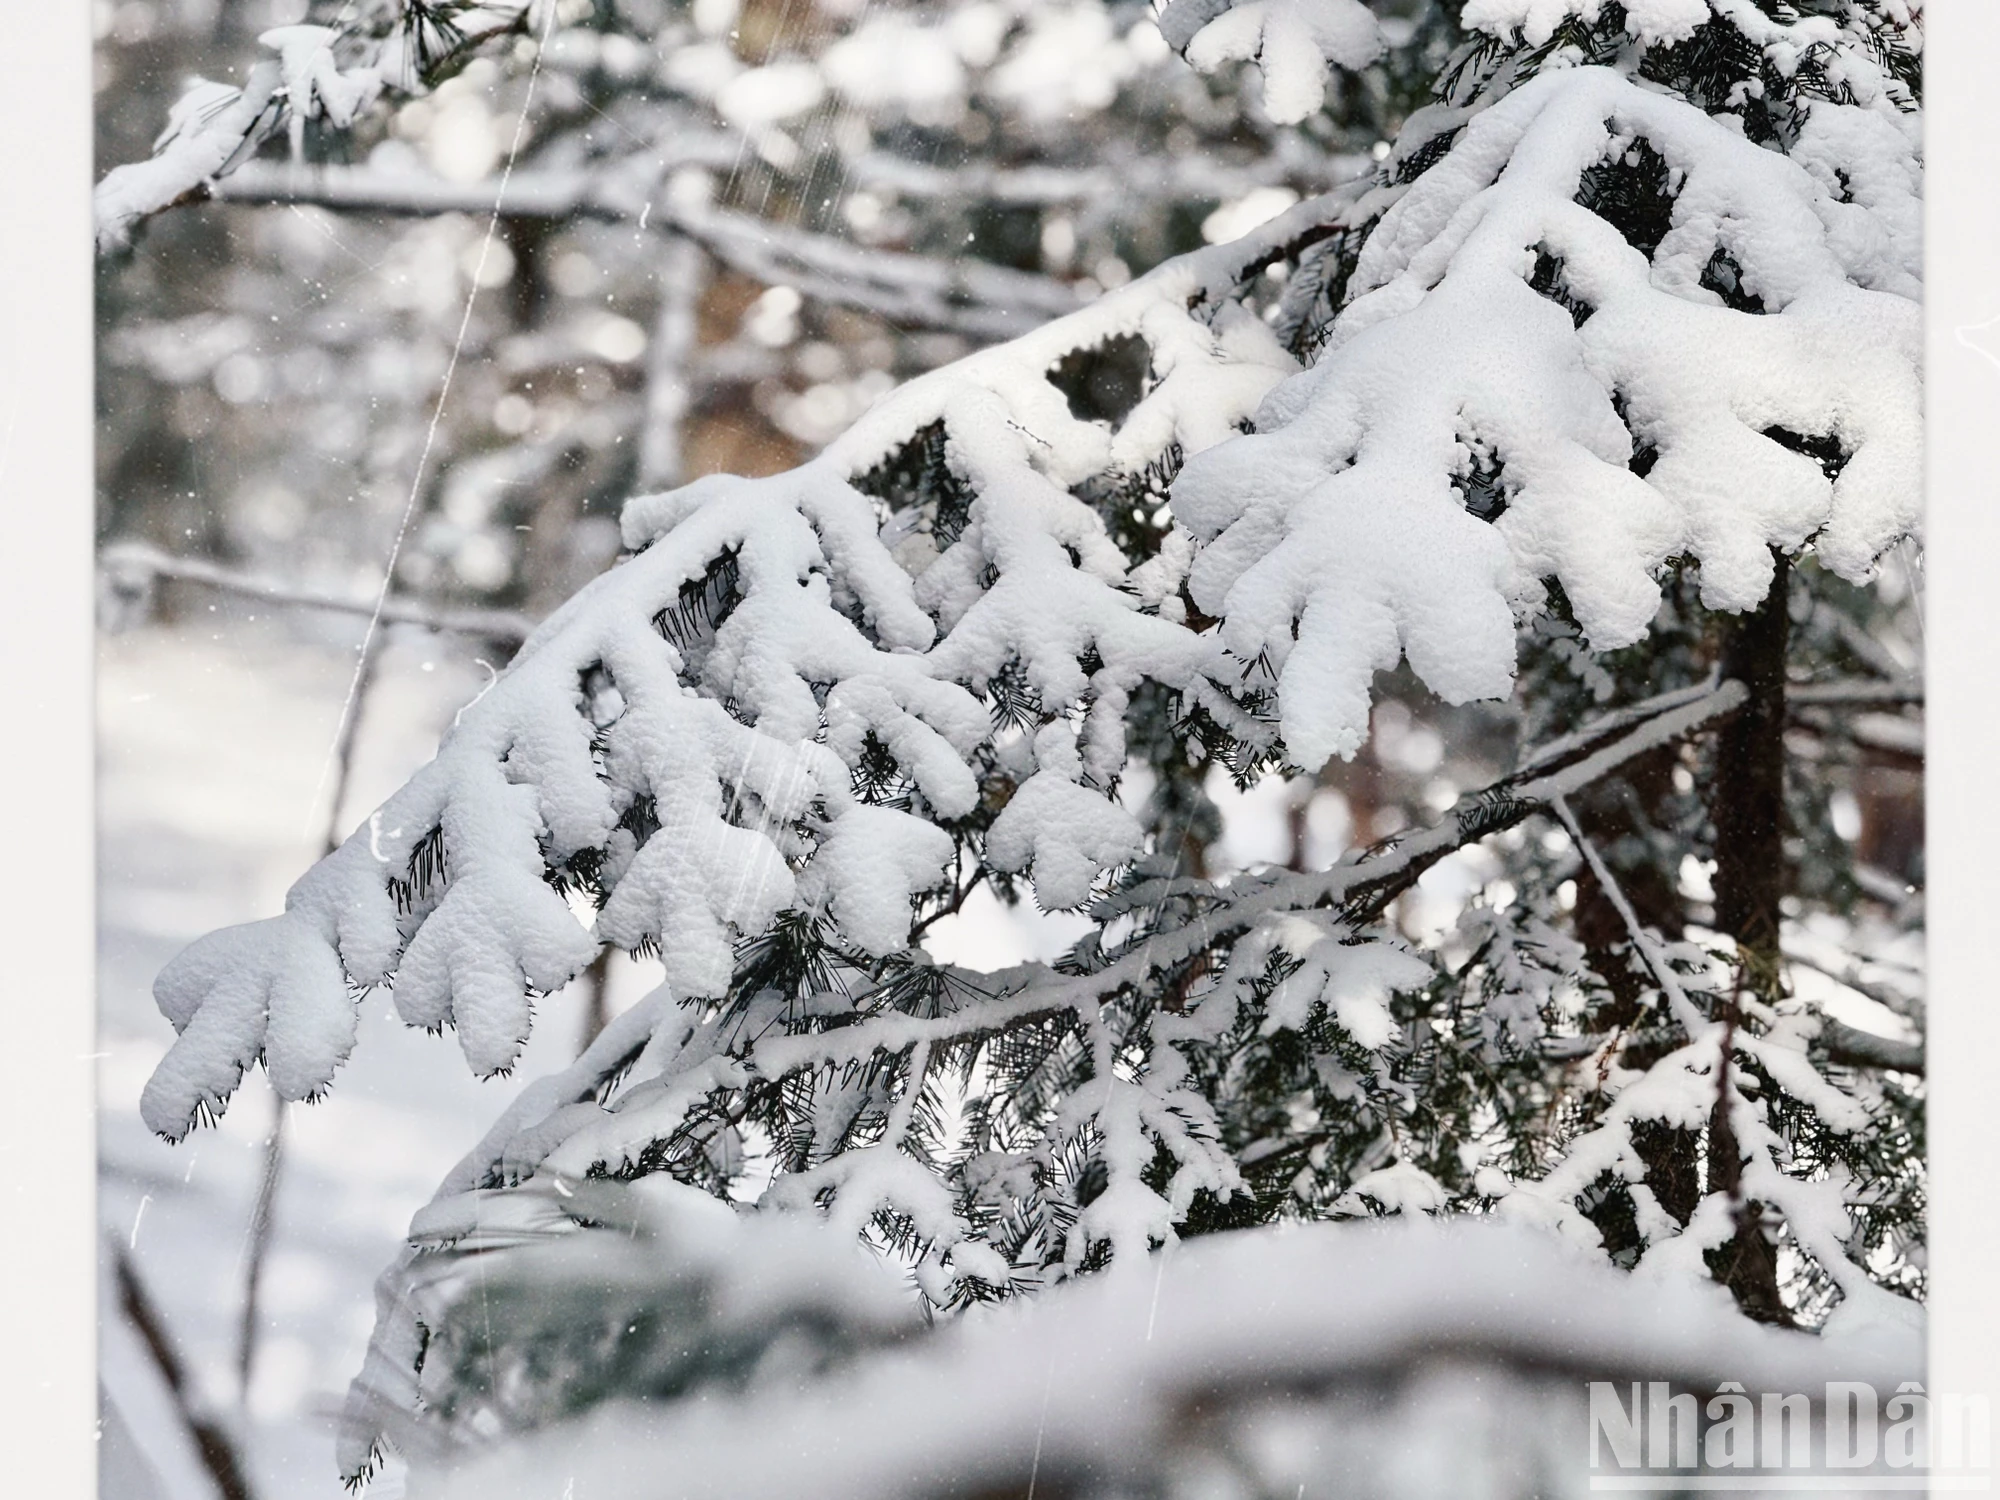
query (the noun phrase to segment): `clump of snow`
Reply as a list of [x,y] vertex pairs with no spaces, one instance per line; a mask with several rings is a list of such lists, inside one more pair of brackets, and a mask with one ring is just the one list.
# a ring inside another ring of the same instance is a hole
[[879,956],[905,947],[909,936],[912,902],[917,893],[945,885],[954,850],[950,837],[938,827],[881,808],[863,806],[837,821],[817,854],[801,893],[809,905],[821,905],[864,952]]
[[778,62],[740,72],[717,90],[713,99],[718,113],[729,123],[752,133],[809,112],[818,105],[826,92],[819,68],[803,61]]
[[[1544,74],[1476,116],[1442,162],[1402,193],[1369,237],[1323,358],[1274,392],[1259,412],[1256,432],[1192,457],[1174,486],[1174,512],[1202,544],[1188,578],[1195,604],[1223,620],[1222,640],[1242,659],[1263,655],[1276,667],[1287,752],[1302,767],[1353,754],[1366,734],[1370,676],[1404,658],[1446,702],[1506,694],[1513,678],[1513,618],[1557,578],[1594,649],[1635,641],[1657,610],[1656,570],[1673,554],[1698,559],[1706,605],[1738,611],[1759,603],[1772,577],[1771,547],[1812,547],[1831,569],[1856,581],[1920,521],[1920,325],[1907,136],[1828,106],[1816,141],[1853,151],[1871,182],[1870,201],[1841,202],[1820,171],[1756,145],[1696,108],[1596,68]],[[1671,229],[1649,260],[1616,227],[1576,202],[1583,174],[1601,163],[1636,163],[1641,148],[1659,154],[1675,187]],[[1500,465],[1505,508],[1484,520],[1469,510],[1457,487],[1478,452]],[[1718,258],[1733,261],[1754,311],[1729,306],[1705,282]],[[1783,435],[1830,438],[1846,457],[1835,479]],[[1658,456],[1643,478],[1631,465],[1642,444]],[[1553,267],[1561,286],[1544,295],[1530,280]]]
[[1080,906],[1088,897],[1091,883],[1099,872],[1135,858],[1143,849],[1143,832],[1127,810],[1077,784],[1083,770],[1073,731],[1059,722],[1043,728],[1034,745],[1039,770],[1018,789],[988,832],[987,855],[996,868],[1010,873],[1032,868],[1037,900],[1046,911]]
[[1368,1204],[1376,1205],[1385,1214],[1434,1212],[1447,1206],[1449,1196],[1434,1178],[1413,1163],[1398,1161],[1390,1166],[1373,1170],[1360,1176],[1334,1206],[1338,1213],[1359,1214],[1366,1212]]
[[280,1098],[307,1099],[325,1087],[331,1072],[352,1051],[357,1018],[335,955],[300,925],[276,918],[210,935],[189,948],[155,985],[156,1002],[181,1035],[141,1093],[141,1113],[154,1128],[191,1119],[201,1112],[219,1114],[244,1073],[261,1057]]
[[1204,219],[1201,228],[1203,239],[1212,244],[1235,240],[1294,205],[1299,196],[1287,187],[1267,186],[1254,189],[1243,197],[1224,203]]
[[295,117],[305,119],[320,116],[337,128],[346,128],[382,89],[382,76],[374,69],[339,70],[334,60],[333,46],[341,34],[332,27],[313,25],[291,25],[264,32],[259,38],[260,43],[277,51],[288,102]]
[[964,23],[925,24],[904,12],[873,13],[822,53],[818,66],[834,90],[862,109],[899,108],[920,124],[952,124],[962,115],[968,86],[966,50],[980,61],[991,61],[974,39],[970,50],[961,44]]
[[1367,67],[1383,50],[1383,34],[1375,17],[1360,0],[1169,0],[1160,13],[1159,28],[1165,39],[1201,72],[1215,72],[1234,60],[1254,60],[1263,73],[1265,113],[1277,124],[1296,124],[1322,108],[1331,65],[1352,71]]
[[1110,12],[1093,4],[1072,3],[1037,6],[1027,11],[1020,32],[985,79],[984,92],[1031,120],[1042,121],[1103,111],[1115,100],[1119,86],[1140,70],[1140,58],[1126,39],[1118,35]]
[[[1517,33],[1531,46],[1541,46],[1552,37],[1558,25],[1580,15],[1594,20],[1598,12],[1596,5],[1586,7],[1575,0],[1468,0],[1460,21],[1468,30],[1482,30],[1498,34]],[[1626,7],[1627,31],[1646,44],[1684,42],[1711,14],[1708,0],[1633,0]]]

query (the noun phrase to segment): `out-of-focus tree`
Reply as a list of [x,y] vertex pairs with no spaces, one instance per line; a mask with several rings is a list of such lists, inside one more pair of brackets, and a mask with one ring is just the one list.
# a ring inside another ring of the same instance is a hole
[[[396,583],[436,599],[547,610],[616,554],[615,504],[626,493],[715,471],[770,473],[808,456],[899,380],[1072,307],[1208,237],[1225,237],[1359,170],[1408,108],[1410,89],[1391,69],[1333,82],[1334,109],[1279,127],[1258,106],[1254,79],[1203,80],[1173,56],[1144,7],[1095,3],[894,8],[609,0],[551,7],[251,4],[219,8],[133,1],[101,8],[101,159],[116,164],[101,192],[102,531],[342,589],[372,583],[410,511]],[[149,135],[171,115],[170,138],[148,157]]]

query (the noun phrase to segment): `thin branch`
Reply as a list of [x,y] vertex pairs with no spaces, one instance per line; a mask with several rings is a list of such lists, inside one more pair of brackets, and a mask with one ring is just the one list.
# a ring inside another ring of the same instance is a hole
[[1845,646],[1860,662],[1880,675],[1885,687],[1913,683],[1913,673],[1877,639],[1845,612],[1823,601],[1814,609],[1817,622],[1831,628]]
[[[1089,975],[1062,974],[1040,964],[1014,969],[1008,989],[944,1016],[879,1015],[863,1025],[821,1033],[776,1037],[759,1043],[752,1054],[758,1071],[773,1077],[799,1067],[860,1060],[878,1050],[899,1051],[926,1037],[942,1045],[965,1041],[1065,1011],[1088,1017],[1104,999],[1176,969],[1211,947],[1235,940],[1267,915],[1336,905],[1349,922],[1370,920],[1441,858],[1516,823],[1594,782],[1647,751],[1713,724],[1740,709],[1748,694],[1741,683],[1728,680],[1696,699],[1660,713],[1590,755],[1549,774],[1506,782],[1461,800],[1452,815],[1388,848],[1372,851],[1323,872],[1243,881],[1242,893],[1210,887],[1222,904],[1174,929],[1137,935],[1120,956]],[[1136,903],[1144,903],[1145,890],[1126,893]]]
[[1885,1037],[1855,1027],[1828,1016],[1824,1021],[1820,1038],[1833,1062],[1850,1067],[1879,1068],[1921,1076],[1926,1072],[1925,1046],[1922,1041],[1906,1041]]
[[254,1495],[234,1440],[212,1417],[199,1410],[176,1347],[161,1314],[144,1285],[126,1249],[114,1240],[109,1240],[120,1306],[150,1355],[174,1403],[175,1408],[191,1434],[204,1465],[225,1500],[253,1500]]
[[1897,681],[1872,682],[1866,681],[1839,681],[1811,684],[1790,684],[1786,691],[1788,704],[1795,707],[1877,706],[1920,705],[1926,700],[1923,682],[1905,678]]
[[313,166],[252,162],[207,188],[218,201],[252,204],[312,205],[330,209],[398,214],[495,213],[505,218],[639,222],[692,239],[727,266],[766,284],[788,284],[821,301],[877,314],[898,326],[949,330],[981,338],[1007,338],[1083,305],[1076,289],[1053,278],[966,258],[947,260],[853,244],[835,237],[656,195],[657,180],[628,173],[518,170],[505,182],[460,183],[363,167]]
[[987,874],[985,867],[981,866],[964,885],[957,888],[951,901],[916,924],[911,930],[909,937],[913,945],[938,921],[961,911],[965,902],[976,888],[986,880]]
[[1875,712],[1848,715],[1810,709],[1798,716],[1800,727],[1820,736],[1844,740],[1861,749],[1876,752],[1907,767],[1921,768],[1927,747],[1924,727],[1919,721],[1897,715]]
[[686,478],[681,426],[692,398],[691,366],[698,342],[697,309],[708,280],[706,258],[696,243],[677,235],[669,240],[659,270],[659,304],[647,355],[644,420],[641,433],[637,481],[643,490],[666,490],[684,482]]
[[649,203],[654,180],[633,182],[628,175],[577,170],[516,169],[503,184],[497,179],[470,182],[440,179],[414,171],[391,172],[371,167],[257,160],[206,184],[206,196],[214,201],[250,205],[315,206],[338,211],[367,211],[407,217],[454,213],[491,214],[497,211],[503,219],[564,220],[579,218],[616,221],[638,218]]
[[[1706,688],[1698,697],[1676,692],[1651,701],[1659,710],[1634,725],[1620,717],[1620,737],[1604,744],[1588,725],[1577,737],[1591,748],[1587,754],[1555,757],[1540,753],[1529,756],[1525,771],[1460,800],[1449,819],[1397,843],[1390,854],[1377,856],[1373,865],[1383,870],[1367,886],[1390,885],[1392,895],[1410,887],[1425,870],[1457,849],[1506,828],[1605,777],[1635,757],[1727,719],[1742,707],[1748,695],[1742,683],[1730,680]],[[1327,882],[1348,866],[1338,866],[1326,875],[1294,877],[1302,883]],[[1370,904],[1378,912],[1387,899]]]
[[1810,969],[1880,1005],[1904,1019],[1915,1020],[1921,1009],[1920,1004],[1905,994],[1863,978],[1858,967],[1852,965],[1837,969],[1799,951],[1787,949],[1783,955],[1787,962]]
[[[366,616],[374,613],[374,602],[320,592],[196,559],[177,557],[143,543],[127,541],[111,544],[102,554],[99,562],[112,588],[131,596],[141,596],[159,577],[198,583],[227,592],[276,604],[325,609]],[[446,610],[404,598],[389,598],[383,602],[380,619],[518,645],[528,639],[536,623],[512,611],[475,610]]]
[[[1599,885],[1619,915],[1633,943],[1669,1001],[1670,1006],[1690,1040],[1697,1040],[1709,1023],[1686,993],[1651,934],[1643,927],[1621,887],[1581,828],[1565,797],[1559,795],[1553,799],[1553,809],[1578,848]],[[1728,1053],[1726,1044],[1722,1055],[1726,1070]],[[1718,1084],[1726,1083],[1726,1072]]]
[[[1201,152],[1169,157],[1134,157],[1087,168],[1043,166],[1008,167],[977,163],[947,168],[879,151],[864,152],[846,161],[848,179],[857,187],[887,191],[904,197],[962,201],[977,199],[999,204],[1044,207],[1114,201],[1128,206],[1135,200],[1196,203],[1231,199],[1263,185],[1340,182],[1372,171],[1373,157],[1352,153],[1329,156],[1297,148],[1297,136],[1285,135],[1274,152],[1242,165],[1221,164]],[[741,145],[729,136],[732,158]]]

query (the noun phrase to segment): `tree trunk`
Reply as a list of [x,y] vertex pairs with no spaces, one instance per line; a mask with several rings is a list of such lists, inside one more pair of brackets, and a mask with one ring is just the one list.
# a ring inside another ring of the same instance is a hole
[[1770,593],[1758,609],[1735,622],[1725,639],[1721,660],[1722,676],[1743,681],[1750,693],[1745,706],[1722,726],[1717,740],[1712,813],[1716,833],[1715,912],[1717,927],[1735,938],[1750,989],[1761,996],[1776,996],[1781,990],[1779,947],[1780,901],[1784,891],[1784,782],[1785,674],[1789,637],[1789,561],[1780,553]]
[[[1750,691],[1744,707],[1722,726],[1717,740],[1711,808],[1716,837],[1715,914],[1717,927],[1735,939],[1738,955],[1737,991],[1730,996],[1725,1021],[1738,1025],[1736,994],[1746,990],[1767,1001],[1781,997],[1780,904],[1785,888],[1784,732],[1786,715],[1786,666],[1789,637],[1789,560],[1780,552],[1771,588],[1760,608],[1734,622],[1725,638],[1721,659],[1722,676],[1742,681]],[[1731,1079],[1734,1063],[1726,1048],[1709,1129],[1708,1190],[1737,1198],[1737,1233],[1709,1255],[1710,1265],[1747,1315],[1768,1322],[1791,1321],[1778,1288],[1773,1248],[1762,1224],[1762,1206],[1739,1199],[1742,1162],[1728,1107],[1736,1092]]]

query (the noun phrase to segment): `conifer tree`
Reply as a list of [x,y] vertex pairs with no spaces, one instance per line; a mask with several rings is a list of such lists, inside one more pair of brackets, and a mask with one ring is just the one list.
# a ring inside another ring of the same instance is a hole
[[[666,984],[610,1024],[569,1071],[529,1086],[413,1225],[410,1252],[382,1278],[376,1338],[352,1398],[340,1462],[360,1476],[386,1435],[409,1446],[739,1379],[788,1327],[810,1329],[809,1367],[900,1328],[894,1309],[797,1286],[763,1324],[717,1313],[732,1263],[687,1225],[693,1189],[762,1217],[815,1217],[906,1271],[929,1317],[1136,1263],[1178,1239],[1293,1220],[1426,1213],[1537,1225],[1637,1275],[1720,1283],[1745,1318],[1812,1329],[1916,1324],[1923,1279],[1921,1047],[1846,1026],[1796,990],[1802,965],[1827,967],[1922,1026],[1916,999],[1859,975],[1921,922],[1918,859],[1834,831],[1873,755],[1907,753],[1920,680],[1884,642],[1905,628],[1920,510],[1918,6],[1899,0],[1470,0],[1379,20],[1361,5],[1173,2],[1160,27],[1199,66],[1260,60],[1273,115],[1310,113],[1336,69],[1431,70],[1430,89],[1372,175],[896,390],[806,466],[765,480],[713,477],[626,505],[623,560],[550,617],[424,769],[291,891],[284,915],[208,937],[173,962],[156,993],[180,1037],[145,1093],[147,1123],[173,1139],[217,1112],[257,1062],[286,1099],[328,1089],[354,1041],[356,993],[385,985],[408,1023],[452,1032],[475,1072],[509,1069],[541,1003],[611,944],[660,956]],[[1502,774],[1416,827],[1322,867],[1211,874],[1212,776],[1314,778],[1366,752],[1382,692],[1502,749]],[[1094,924],[1063,960],[980,975],[934,960],[923,935],[979,885]],[[1477,848],[1488,875],[1441,942],[1415,943],[1396,916],[1426,873]],[[564,1278],[565,1248],[648,1223],[658,1267],[606,1301]]]

